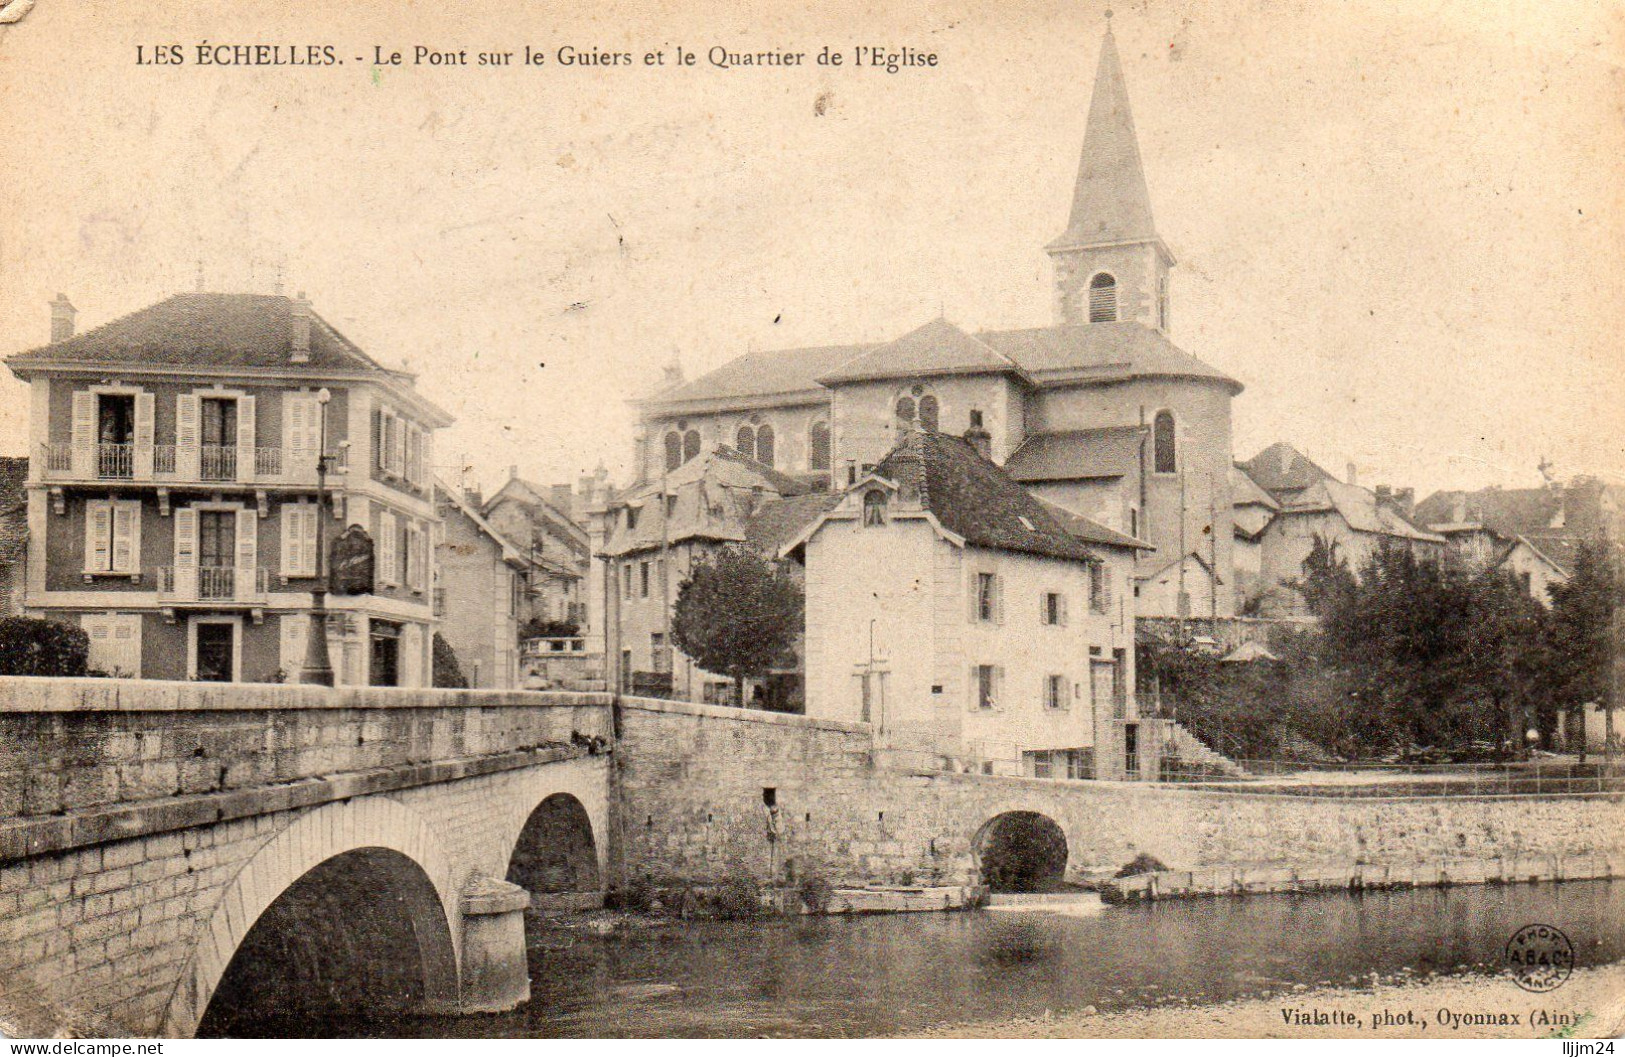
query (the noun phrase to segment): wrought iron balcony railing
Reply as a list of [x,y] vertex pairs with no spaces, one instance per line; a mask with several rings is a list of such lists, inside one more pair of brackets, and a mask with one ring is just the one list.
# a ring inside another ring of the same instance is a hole
[[269,590],[268,569],[254,567],[212,566],[190,567],[161,566],[157,571],[157,595],[160,603],[264,604]]
[[[116,444],[74,444],[70,442],[49,442],[41,445],[42,479],[54,482],[128,481],[162,483],[233,483],[287,485],[314,485],[317,479],[315,451],[295,451],[273,446],[193,445],[124,443]],[[328,471],[330,477],[348,473],[347,450],[341,448],[330,455]]]

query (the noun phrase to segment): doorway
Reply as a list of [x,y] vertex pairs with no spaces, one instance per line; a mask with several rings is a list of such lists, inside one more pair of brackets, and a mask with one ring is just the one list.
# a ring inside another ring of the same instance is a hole
[[200,622],[195,625],[195,665],[194,676],[198,681],[235,682],[236,652],[236,625],[231,622],[214,621],[210,622]]
[[1124,726],[1124,740],[1125,768],[1127,775],[1131,780],[1139,777],[1138,724],[1127,722]]
[[401,628],[399,624],[375,620],[370,623],[370,651],[369,684],[375,686],[399,686],[399,661]]

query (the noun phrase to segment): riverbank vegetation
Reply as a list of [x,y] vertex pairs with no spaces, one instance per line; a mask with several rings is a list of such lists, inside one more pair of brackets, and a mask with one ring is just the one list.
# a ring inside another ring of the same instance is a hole
[[1317,538],[1298,587],[1317,619],[1314,625],[1278,628],[1269,645],[1270,657],[1243,663],[1225,662],[1217,650],[1186,640],[1142,644],[1142,672],[1157,682],[1164,708],[1215,749],[1238,757],[1461,762],[1514,758],[1533,748],[1526,731],[1537,731],[1540,746],[1553,746],[1562,713],[1571,715],[1571,729],[1580,729],[1579,709],[1606,700],[1615,609],[1625,608],[1618,558],[1600,542],[1580,546],[1569,582],[1551,588],[1550,607],[1541,604],[1509,573],[1417,558],[1410,550],[1383,547],[1354,569],[1333,545]]

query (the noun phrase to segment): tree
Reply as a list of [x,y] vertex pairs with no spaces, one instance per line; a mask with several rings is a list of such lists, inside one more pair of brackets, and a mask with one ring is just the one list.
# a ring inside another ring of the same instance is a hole
[[432,685],[437,688],[466,688],[468,684],[461,670],[459,661],[452,646],[445,640],[439,632],[435,632],[432,641]]
[[696,562],[679,589],[672,620],[672,642],[703,669],[729,676],[735,683],[738,701],[744,702],[744,681],[791,662],[793,643],[802,626],[803,592],[786,568],[776,568],[759,554],[741,547],[728,547]]
[[1618,704],[1610,701],[1615,611],[1625,606],[1617,560],[1605,540],[1584,541],[1576,554],[1573,574],[1567,582],[1550,587],[1552,607],[1548,623],[1543,684],[1556,709],[1572,713],[1591,703]]
[[89,647],[89,636],[80,626],[47,620],[24,617],[0,618],[0,675],[65,676],[86,676]]

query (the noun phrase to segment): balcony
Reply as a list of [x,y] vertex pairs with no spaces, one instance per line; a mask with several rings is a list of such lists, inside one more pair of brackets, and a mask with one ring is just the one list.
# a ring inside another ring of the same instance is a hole
[[171,566],[157,568],[157,597],[160,605],[261,606],[265,604],[269,589],[269,571],[263,568],[215,567],[178,568]]
[[[310,487],[316,484],[316,455],[310,451],[290,452],[280,447],[256,446],[148,444],[74,444],[63,441],[41,444],[42,479],[55,483],[118,481],[165,484],[229,483]],[[347,473],[347,449],[340,449],[330,458],[329,478]]]

